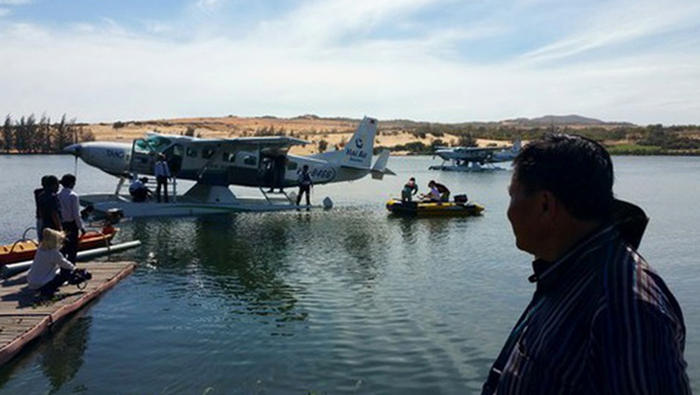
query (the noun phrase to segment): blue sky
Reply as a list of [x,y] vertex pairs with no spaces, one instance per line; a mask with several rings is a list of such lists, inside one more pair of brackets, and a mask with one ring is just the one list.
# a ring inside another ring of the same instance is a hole
[[625,121],[641,124],[700,124],[700,1],[694,0],[375,0],[136,0],[0,0],[0,113],[15,116],[44,113],[56,119],[64,113],[84,123],[197,116],[266,115],[289,117],[305,114],[359,118],[366,114],[383,119],[400,118],[438,122],[495,121],[520,117],[577,114],[612,121]]

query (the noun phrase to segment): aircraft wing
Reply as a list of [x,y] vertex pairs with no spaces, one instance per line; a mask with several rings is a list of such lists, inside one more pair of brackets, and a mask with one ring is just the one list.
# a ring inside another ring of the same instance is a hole
[[264,137],[242,137],[226,139],[193,139],[188,143],[192,145],[212,145],[234,147],[251,147],[251,146],[263,148],[278,148],[282,149],[297,145],[302,145],[311,144],[311,142],[304,140],[287,136],[266,136]]
[[506,150],[502,147],[456,147],[454,148],[444,148],[438,149],[433,153],[445,160],[461,160],[479,162],[486,161],[490,161],[493,156],[497,153]]

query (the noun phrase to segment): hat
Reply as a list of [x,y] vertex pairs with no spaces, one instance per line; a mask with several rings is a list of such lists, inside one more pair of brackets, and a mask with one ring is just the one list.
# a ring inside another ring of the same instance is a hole
[[639,247],[643,235],[649,220],[644,211],[639,207],[629,202],[614,198],[613,203],[611,217],[611,222],[618,230],[622,238],[627,241],[630,245],[636,249]]

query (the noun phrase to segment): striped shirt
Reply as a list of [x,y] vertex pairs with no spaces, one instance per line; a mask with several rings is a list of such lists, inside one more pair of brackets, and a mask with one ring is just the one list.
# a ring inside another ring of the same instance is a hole
[[685,328],[681,308],[663,281],[622,237],[616,226],[610,226],[592,234],[555,263],[533,261],[534,275],[529,279],[537,284],[533,298],[517,323],[495,363],[483,388],[483,394],[691,394],[683,353],[685,340]]

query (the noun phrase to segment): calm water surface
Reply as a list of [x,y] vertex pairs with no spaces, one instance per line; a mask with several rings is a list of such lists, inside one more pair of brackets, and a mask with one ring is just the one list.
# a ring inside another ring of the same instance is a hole
[[[517,250],[505,213],[510,171],[487,174],[454,174],[427,171],[431,157],[392,158],[389,165],[399,176],[318,187],[313,191],[315,203],[329,195],[337,205],[332,211],[245,214],[194,218],[140,219],[121,224],[120,240],[140,239],[144,246],[108,259],[130,259],[140,263],[135,273],[0,370],[0,394],[308,394],[477,394],[489,367],[534,289],[527,281],[531,258]],[[700,391],[700,304],[697,295],[700,279],[696,265],[700,212],[695,206],[700,190],[700,158],[650,157],[615,157],[618,196],[639,203],[652,218],[640,250],[667,281],[683,308],[687,327],[686,357],[695,393]],[[14,242],[33,221],[32,192],[43,174],[73,172],[76,165],[71,157],[1,157],[0,201],[4,202],[0,222],[0,243]],[[487,207],[484,217],[416,220],[389,217],[383,205],[411,175],[416,177],[422,190],[432,177],[445,183],[456,193],[464,192]],[[77,193],[112,191],[116,180],[79,163]]]

